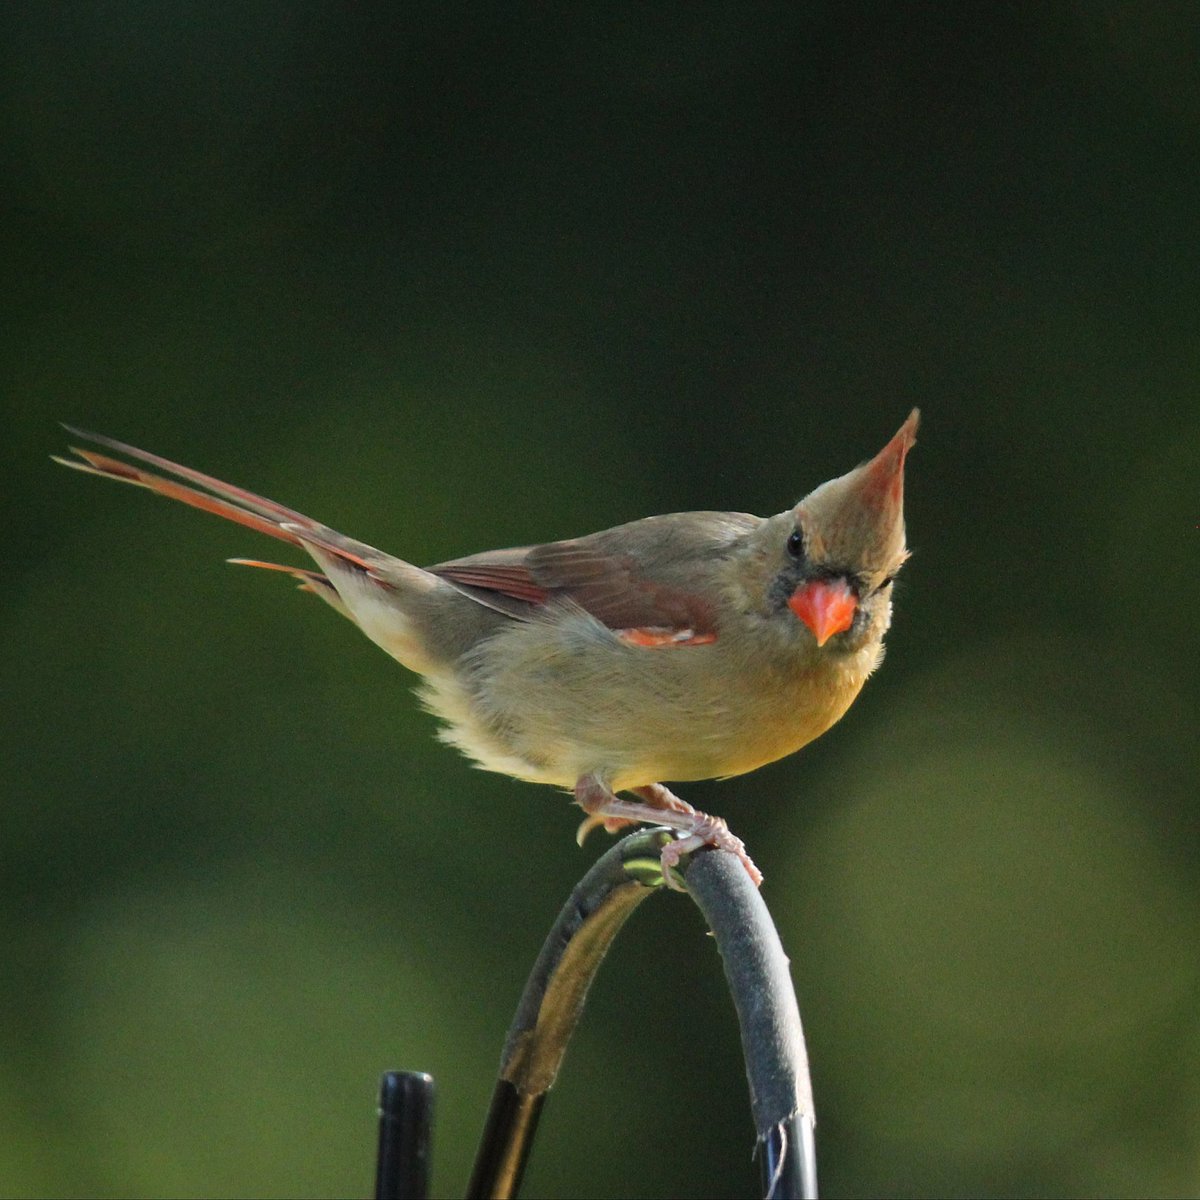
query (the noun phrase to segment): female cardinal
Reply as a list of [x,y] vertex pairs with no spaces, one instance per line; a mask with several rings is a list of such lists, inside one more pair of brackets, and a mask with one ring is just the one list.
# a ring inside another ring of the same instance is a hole
[[709,843],[735,852],[757,884],[762,877],[724,821],[696,811],[658,781],[735,776],[792,753],[821,734],[842,716],[880,660],[891,617],[892,580],[907,556],[902,506],[905,456],[914,443],[919,413],[914,409],[892,440],[870,461],[816,488],[793,508],[766,519],[742,513],[692,512],[650,517],[576,539],[477,554],[422,569],[363,544],[265,498],[106,437],[71,429],[71,433],[165,473],[161,475],[94,450],[71,448],[76,458],[55,460],[82,471],[142,486],[300,547],[316,561],[319,571],[237,558],[230,561],[287,572],[349,619],[393,657],[423,677],[420,693],[426,706],[447,724],[441,736],[486,769],[569,788],[587,815],[578,838],[600,823],[610,831],[639,821],[666,825],[678,834],[661,852],[665,879],[683,854]]

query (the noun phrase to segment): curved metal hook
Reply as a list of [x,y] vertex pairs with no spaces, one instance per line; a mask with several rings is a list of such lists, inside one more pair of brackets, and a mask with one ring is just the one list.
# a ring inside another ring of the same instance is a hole
[[[507,1200],[517,1194],[545,1098],[555,1079],[597,969],[622,926],[642,900],[664,885],[658,857],[670,831],[654,829],[635,832],[613,846],[574,888],[547,937],[527,983],[505,1043],[500,1071],[467,1193],[469,1200]],[[733,855],[705,848],[681,862],[681,875],[715,936],[738,1015],[763,1172],[764,1195],[770,1200],[817,1197],[812,1092],[801,1022],[786,956],[763,898]]]

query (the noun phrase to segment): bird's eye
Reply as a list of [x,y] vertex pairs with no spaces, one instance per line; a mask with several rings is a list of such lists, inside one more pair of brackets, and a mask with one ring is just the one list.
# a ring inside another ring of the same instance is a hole
[[884,578],[878,586],[877,590],[881,590],[891,585],[897,577],[893,574]]
[[786,547],[788,554],[794,558],[799,559],[803,557],[804,553],[804,541],[802,533],[797,529],[792,532],[787,541]]

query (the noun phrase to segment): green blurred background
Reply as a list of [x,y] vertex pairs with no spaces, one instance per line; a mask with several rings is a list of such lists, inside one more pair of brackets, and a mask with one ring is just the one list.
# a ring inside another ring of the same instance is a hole
[[[508,1020],[546,927],[602,842],[574,847],[575,813],[553,792],[474,771],[434,740],[402,670],[319,604],[221,559],[273,549],[249,532],[51,467],[63,419],[104,431],[247,485],[416,562],[588,531],[654,512],[703,507],[775,512],[878,449],[915,403],[925,415],[907,489],[911,546],[886,665],[842,724],[799,756],[735,781],[686,787],[690,800],[727,816],[755,855],[793,963],[813,1056],[823,1190],[830,1195],[1194,1194],[1200,1186],[1200,872],[1197,717],[1200,406],[1200,19],[1194,5],[1147,0],[1047,5],[174,3],[6,4],[2,22],[4,458],[3,834],[0,838],[0,1193],[7,1195],[365,1195],[372,1189],[375,1081],[385,1067],[428,1069],[439,1081],[435,1191],[461,1192]],[[758,1186],[736,1029],[714,950],[692,905],[661,896],[636,915],[606,966],[545,1117],[526,1195],[747,1196]]]

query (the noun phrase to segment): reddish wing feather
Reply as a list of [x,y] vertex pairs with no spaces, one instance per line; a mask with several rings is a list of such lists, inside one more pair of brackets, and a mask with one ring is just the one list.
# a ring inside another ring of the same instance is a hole
[[692,629],[672,630],[648,627],[621,629],[615,631],[619,639],[629,645],[646,648],[656,648],[710,644],[716,641],[716,635],[712,633],[698,633]]
[[494,592],[536,605],[544,604],[550,597],[550,591],[534,582],[527,568],[518,565],[479,563],[473,563],[460,565],[449,564],[431,569],[433,573],[459,584]]

